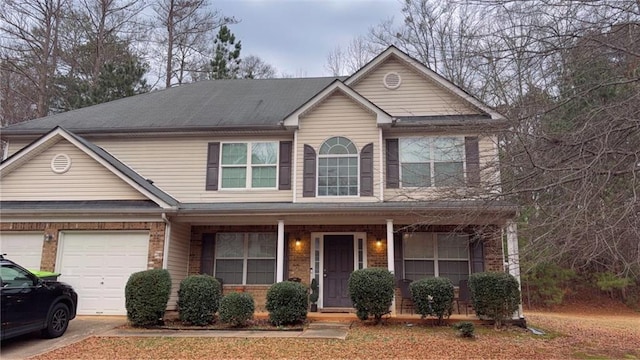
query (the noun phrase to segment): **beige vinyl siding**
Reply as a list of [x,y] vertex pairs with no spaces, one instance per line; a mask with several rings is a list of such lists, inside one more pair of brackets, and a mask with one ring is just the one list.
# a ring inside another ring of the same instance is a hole
[[112,139],[106,140],[102,139],[90,140],[102,147],[144,177],[153,181],[155,186],[166,192],[181,202],[280,202],[292,200],[292,191],[283,191],[275,189],[263,190],[250,189],[209,191],[205,190],[207,154],[208,142],[225,141],[289,141],[293,139],[281,138],[262,138],[258,137],[248,138],[186,138],[177,138]]
[[[95,160],[66,140],[63,140],[48,148],[12,171],[2,175],[0,195],[4,201],[66,200],[133,200],[146,199],[143,195]],[[51,168],[51,161],[57,154],[67,154],[71,160],[71,167],[67,172],[60,174],[54,173]]]
[[170,310],[175,310],[177,306],[178,294],[177,294],[181,281],[188,275],[190,240],[190,233],[191,229],[189,224],[172,223],[169,244],[168,254],[164,254],[167,256],[167,269],[171,275],[172,287],[170,298],[167,307]]
[[[420,188],[406,188],[392,189],[386,188],[386,183],[385,181],[384,198],[385,201],[402,201],[425,200],[448,200],[472,197],[478,195],[476,190],[472,193],[467,188],[440,188],[436,187]],[[493,191],[500,190],[495,186],[499,185],[500,177],[498,162],[497,138],[491,136],[480,136],[479,141],[480,171],[482,187],[488,191]],[[415,132],[388,136],[390,138],[398,138],[416,136]],[[439,134],[436,136],[457,136],[461,137],[470,136],[477,136],[477,134]]]
[[[328,97],[307,114],[300,118],[296,152],[297,163],[296,170],[296,187],[297,191],[296,202],[362,202],[376,201],[380,198],[379,183],[381,167],[379,161],[380,154],[379,133],[376,123],[376,118],[374,114],[366,110],[360,105],[342,93],[337,92]],[[332,196],[311,198],[302,196],[304,147],[305,144],[312,146],[317,154],[322,143],[328,139],[335,136],[345,137],[352,141],[358,150],[358,156],[365,145],[373,142],[374,152],[373,156],[374,188],[374,197],[333,197]]]
[[[356,91],[393,116],[417,116],[476,114],[480,112],[467,102],[439,85],[437,83],[396,60],[392,58],[382,64],[370,74],[367,75],[353,87]],[[384,86],[383,79],[388,72],[394,72],[400,75],[402,84],[396,89],[388,89]]]
[[7,152],[8,157],[12,155],[23,148],[28,145],[33,141],[36,139],[34,138],[35,139],[23,140],[12,140],[8,142],[7,147],[8,145]]

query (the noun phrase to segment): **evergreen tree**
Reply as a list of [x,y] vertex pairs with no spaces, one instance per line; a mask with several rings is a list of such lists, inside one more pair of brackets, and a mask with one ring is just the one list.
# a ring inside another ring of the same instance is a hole
[[241,60],[240,58],[241,44],[240,40],[236,43],[235,35],[231,32],[227,26],[222,26],[214,41],[215,49],[214,59],[210,63],[211,69],[210,78],[215,80],[222,79],[232,79],[237,78],[240,67]]

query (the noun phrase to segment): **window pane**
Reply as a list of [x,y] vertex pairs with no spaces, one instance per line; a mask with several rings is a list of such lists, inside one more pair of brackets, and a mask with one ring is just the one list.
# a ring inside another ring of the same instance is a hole
[[249,258],[261,257],[265,257],[276,258],[276,252],[277,234],[272,234],[253,233],[249,234],[248,255]]
[[434,267],[434,260],[405,260],[405,278],[412,280],[418,280],[427,277],[431,276],[435,276]]
[[275,281],[275,259],[249,259],[247,262],[247,284],[273,284]]
[[469,266],[468,261],[438,261],[439,271],[439,277],[445,277],[450,279],[455,286],[458,286],[460,280],[468,279],[469,275]]
[[402,163],[407,162],[426,162],[430,161],[430,154],[429,143],[427,138],[401,138],[399,141],[400,160]]
[[435,186],[464,186],[463,162],[441,162],[434,164],[434,180]]
[[252,167],[252,188],[263,188],[267,187],[272,188],[276,186],[276,166],[263,167]]
[[402,187],[427,187],[431,186],[431,178],[430,163],[403,163],[401,167],[402,175]]
[[216,259],[216,265],[215,276],[223,279],[223,284],[242,284],[243,261],[242,259],[234,260],[230,260]]
[[252,156],[251,160],[252,164],[276,164],[277,160],[277,144],[273,142],[267,143],[256,143],[252,144]]
[[243,143],[233,143],[229,144],[222,144],[222,165],[241,165],[247,163],[247,144]]
[[244,235],[236,233],[216,233],[215,256],[217,258],[232,258],[243,257],[244,251]]
[[469,248],[468,235],[458,234],[437,234],[438,248],[438,259],[461,259],[468,260],[469,256]]
[[442,161],[461,162],[463,161],[464,147],[464,142],[462,138],[434,138],[433,141],[434,146],[433,149],[434,153],[433,160],[436,161]]
[[246,188],[246,167],[239,167],[227,168],[223,167],[221,179],[222,179],[222,188]]
[[415,259],[434,259],[434,244],[433,237],[428,233],[405,233],[403,236],[403,242],[404,258]]

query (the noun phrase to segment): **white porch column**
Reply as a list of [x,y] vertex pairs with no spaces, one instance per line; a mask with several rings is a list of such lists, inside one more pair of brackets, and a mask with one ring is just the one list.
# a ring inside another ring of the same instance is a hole
[[[517,230],[517,225],[514,221],[510,220],[506,224],[507,238],[507,259],[508,273],[515,277],[518,281],[520,292],[522,291],[521,284],[519,261],[519,254]],[[522,301],[522,297],[521,295],[520,304],[517,313],[514,312],[513,319],[519,319],[524,317],[523,312]]]
[[278,220],[277,244],[276,267],[276,282],[282,282],[284,279],[283,273],[284,269],[285,239],[284,226],[284,220]]
[[[395,264],[394,259],[395,259],[394,252],[394,244],[393,223],[393,219],[386,219],[387,233],[386,237],[387,239],[387,248],[388,270],[393,273],[394,273]],[[391,315],[394,316],[396,315],[396,308],[395,295],[392,300],[391,311]]]

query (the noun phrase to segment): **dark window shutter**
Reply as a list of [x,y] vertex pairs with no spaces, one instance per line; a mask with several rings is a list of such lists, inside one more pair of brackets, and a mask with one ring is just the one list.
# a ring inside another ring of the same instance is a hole
[[360,196],[373,196],[373,144],[371,143],[364,146],[361,151],[360,158]]
[[403,279],[404,268],[403,250],[402,234],[400,233],[394,233],[394,273],[396,281]]
[[316,153],[314,149],[310,146],[305,144],[304,147],[303,179],[303,197],[315,197],[316,193]]
[[479,141],[478,137],[466,137],[465,140],[466,165],[467,177],[467,186],[480,186],[480,175],[479,152]]
[[399,188],[399,144],[398,139],[386,139],[386,184],[387,188]]
[[477,240],[470,243],[471,263],[471,272],[474,273],[484,272],[484,248],[482,240]]
[[284,255],[283,270],[283,280],[285,280],[286,281],[289,277],[289,256],[290,252],[289,245],[290,247],[289,240],[289,233],[285,233],[284,236],[284,252],[283,257]]
[[218,190],[218,180],[219,176],[218,171],[220,148],[220,142],[208,143],[207,171],[206,176],[206,190]]
[[201,260],[201,264],[200,273],[203,274],[214,275],[215,243],[215,234],[207,233],[208,234],[203,234],[202,239]]
[[291,181],[292,159],[292,141],[281,141],[279,145],[279,151],[280,155],[279,164],[279,190],[291,190]]

